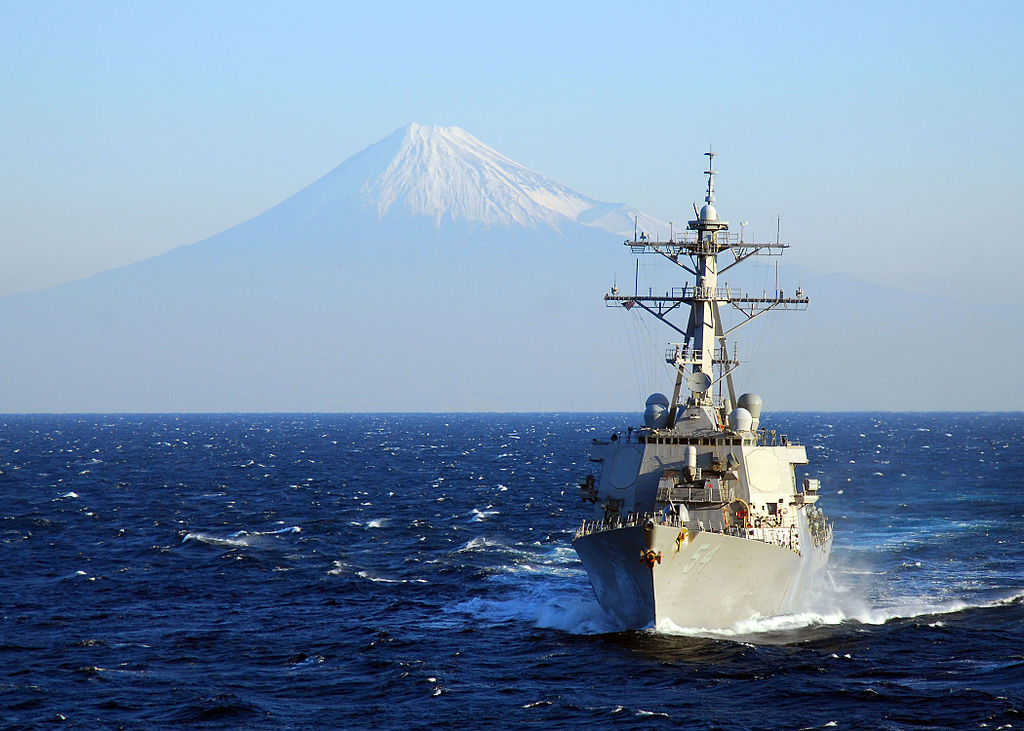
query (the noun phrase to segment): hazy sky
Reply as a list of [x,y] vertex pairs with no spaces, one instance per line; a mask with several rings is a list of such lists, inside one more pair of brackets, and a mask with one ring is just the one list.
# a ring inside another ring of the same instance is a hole
[[702,153],[711,143],[720,154],[719,207],[724,216],[762,238],[773,234],[778,213],[796,264],[919,288],[942,287],[965,297],[1024,304],[1019,285],[1024,239],[1024,2],[999,3],[604,3],[356,2],[0,2],[0,296],[77,278],[188,244],[256,215],[407,122],[458,125],[506,155],[590,196],[634,205],[665,220],[685,220],[702,189]]

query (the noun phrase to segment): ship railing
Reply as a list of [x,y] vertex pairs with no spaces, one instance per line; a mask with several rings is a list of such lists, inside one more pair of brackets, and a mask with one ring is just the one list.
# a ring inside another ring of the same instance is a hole
[[687,284],[681,287],[673,287],[668,294],[668,298],[673,300],[678,299],[689,300],[693,299],[702,300],[710,300],[729,301],[735,298],[743,299],[747,297],[744,291],[726,285],[713,287]]
[[[688,531],[714,533],[758,541],[790,550],[801,556],[800,536],[796,526],[766,527],[710,526],[698,520],[681,520],[677,513],[630,513],[624,516],[614,516],[610,519],[594,520],[584,520],[575,532],[574,539],[600,532],[633,526],[650,524],[681,529],[685,527]],[[815,546],[820,546],[824,539],[831,535],[832,526],[830,523],[821,534],[821,542],[811,538]]]
[[789,549],[800,555],[800,539],[798,530],[796,526],[782,526],[780,527],[749,527],[742,529],[744,537]]
[[645,234],[638,234],[634,240],[628,240],[623,242],[638,252],[646,247],[654,248],[678,245],[684,245],[689,249],[705,253],[718,253],[723,247],[741,246],[746,242],[741,242],[741,234],[722,230],[717,231],[715,242],[700,239],[699,231],[684,229],[682,230],[673,230],[668,240],[653,239]]
[[656,502],[667,503],[702,503],[709,504],[730,502],[732,498],[732,490],[728,486],[708,487],[694,487],[687,485],[659,485],[656,497]]
[[594,520],[584,520],[576,532],[574,539],[583,536],[599,532],[638,525],[652,524],[680,528],[684,527],[684,523],[680,519],[679,514],[659,512],[655,513],[629,513],[624,516],[616,515],[608,519]]
[[762,446],[800,446],[800,442],[792,439],[785,433],[779,433],[775,430],[761,429],[756,432],[758,444]]
[[[670,364],[675,364],[679,365],[701,363],[703,359],[703,351],[680,343],[671,343],[665,352],[665,361]],[[739,361],[729,355],[728,350],[720,346],[712,349],[712,362],[716,363],[737,364]]]
[[747,252],[763,255],[780,256],[789,245],[779,241],[760,243],[744,240],[741,232],[731,232],[723,229],[716,231],[714,241],[702,240],[698,231],[690,229],[670,230],[669,240],[660,240],[638,231],[634,239],[623,242],[635,253],[651,253],[666,249],[675,253],[691,253],[718,254],[727,248],[735,249],[738,257],[741,261]]

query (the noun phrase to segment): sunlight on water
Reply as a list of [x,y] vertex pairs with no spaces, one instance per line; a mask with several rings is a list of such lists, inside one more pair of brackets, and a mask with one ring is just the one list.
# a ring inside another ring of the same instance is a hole
[[575,484],[593,468],[586,451],[591,438],[629,423],[629,415],[372,415],[9,417],[0,432],[0,477],[4,478],[0,533],[4,554],[0,694],[10,727],[64,725],[142,728],[316,728],[324,725],[323,698],[331,699],[330,726],[409,727],[411,718],[446,727],[471,727],[498,718],[506,727],[765,727],[763,713],[733,700],[757,695],[788,699],[773,711],[773,728],[1016,727],[1024,714],[1024,671],[1016,638],[1024,621],[1024,584],[1020,569],[1024,530],[1024,417],[1017,415],[784,414],[771,417],[789,434],[819,435],[806,474],[822,481],[821,506],[835,523],[835,541],[827,574],[797,613],[751,619],[721,631],[671,625],[626,632],[601,609],[570,541],[585,509]]

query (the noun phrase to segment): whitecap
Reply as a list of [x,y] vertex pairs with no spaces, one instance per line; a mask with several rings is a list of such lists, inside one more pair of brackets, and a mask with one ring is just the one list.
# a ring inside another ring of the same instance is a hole
[[301,533],[302,528],[298,526],[291,526],[271,531],[250,531],[243,529],[235,532],[226,537],[217,536],[202,532],[187,532],[182,541],[195,541],[217,546],[238,547],[252,546],[261,539],[270,536]]
[[[487,509],[481,510],[473,508],[470,513],[474,522],[481,522],[486,520],[493,516],[500,514],[500,511]],[[487,506],[490,508],[493,506]]]
[[[401,584],[407,584],[411,583],[418,584],[425,584],[430,583],[425,579],[393,579],[374,575],[367,571],[363,570],[356,573],[357,576],[378,583]],[[333,570],[328,573],[334,573]]]
[[245,547],[249,545],[249,541],[245,537],[245,532],[241,531],[228,538],[214,536],[204,533],[197,533],[189,532],[183,537],[182,542],[192,541],[220,547]]
[[375,576],[364,570],[356,572],[356,575],[360,577],[374,582],[385,583],[403,583],[401,580],[391,579]]
[[483,536],[479,536],[471,539],[458,549],[457,552],[471,552],[494,547],[507,548],[502,544]]

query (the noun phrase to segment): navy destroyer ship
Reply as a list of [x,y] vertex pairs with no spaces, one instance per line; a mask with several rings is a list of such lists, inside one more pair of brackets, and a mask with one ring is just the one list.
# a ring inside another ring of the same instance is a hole
[[[820,481],[805,477],[798,486],[795,468],[809,463],[804,445],[761,424],[762,399],[754,393],[736,394],[732,375],[739,364],[735,345],[731,353],[725,339],[738,328],[771,311],[807,309],[809,300],[799,288],[790,296],[779,290],[754,297],[720,284],[720,275],[756,255],[780,256],[787,243],[749,243],[730,231],[714,206],[714,153],[709,151],[705,203],[683,233],[660,242],[642,235],[625,242],[636,254],[656,254],[688,273],[687,281],[663,295],[621,294],[616,286],[605,297],[607,306],[637,308],[673,329],[680,341],[669,345],[665,358],[677,371],[671,398],[657,392],[647,399],[642,425],[594,442],[590,461],[600,467],[580,484],[582,498],[593,507],[575,533],[573,544],[589,576],[601,607],[626,628],[660,628],[724,629],[746,620],[795,612],[829,558],[833,527],[817,505]],[[735,315],[724,323],[723,309]]]

